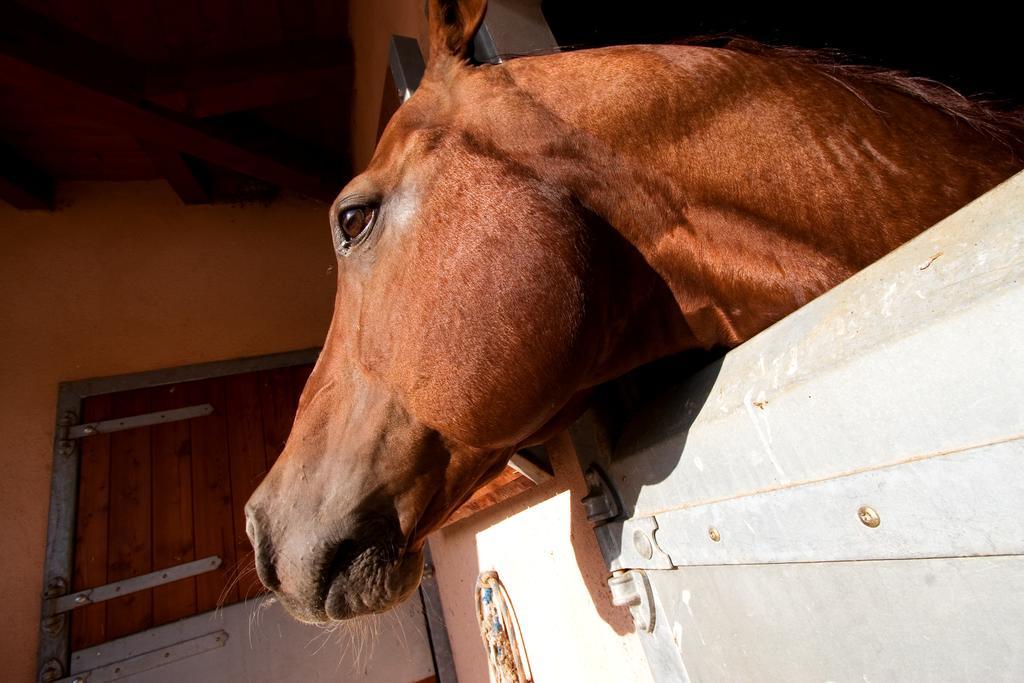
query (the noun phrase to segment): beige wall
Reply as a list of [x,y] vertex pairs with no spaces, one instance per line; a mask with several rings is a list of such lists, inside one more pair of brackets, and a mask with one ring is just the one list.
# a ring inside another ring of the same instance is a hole
[[6,514],[0,526],[0,680],[35,681],[35,661],[57,385],[61,381],[139,371],[320,345],[330,316],[334,287],[333,254],[323,206],[287,196],[267,206],[183,207],[165,183],[157,183],[73,184],[61,187],[61,201],[67,207],[52,213],[16,211],[0,201],[0,424],[0,497]]
[[370,160],[375,145],[385,75],[388,64],[388,49],[390,37],[395,34],[418,38],[425,54],[427,43],[423,0],[353,0],[350,6],[350,31],[355,59],[355,104],[352,121],[352,141],[353,169],[362,170]]

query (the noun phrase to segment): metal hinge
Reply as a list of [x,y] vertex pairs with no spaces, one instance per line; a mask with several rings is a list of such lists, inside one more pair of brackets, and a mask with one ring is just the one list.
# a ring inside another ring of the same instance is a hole
[[655,616],[653,594],[647,576],[643,570],[630,570],[623,572],[616,572],[608,581],[613,605],[627,607],[632,615],[636,632],[654,632]]
[[57,425],[57,450],[63,457],[68,457],[74,454],[76,445],[74,441],[70,439],[69,434],[70,428],[78,422],[78,415],[72,411],[67,411],[61,415]]
[[613,488],[601,469],[596,464],[590,466],[585,472],[584,477],[587,484],[587,494],[581,501],[585,509],[587,519],[595,526],[603,524],[619,516],[622,510],[621,505]]

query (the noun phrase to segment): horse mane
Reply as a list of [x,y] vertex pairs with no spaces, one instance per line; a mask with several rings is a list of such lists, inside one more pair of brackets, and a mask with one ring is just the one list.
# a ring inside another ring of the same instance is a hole
[[[812,49],[773,45],[740,36],[719,34],[693,37],[673,42],[669,44],[716,48],[738,53],[754,55],[799,64],[817,71],[850,91],[868,106],[875,109],[866,96],[857,89],[858,85],[872,85],[898,92],[940,111],[1010,149],[1019,157],[1024,158],[1024,108],[1005,108],[1000,102],[987,100],[977,96],[965,96],[953,88],[936,80],[911,75],[904,71],[852,63],[843,52],[829,48]],[[524,54],[503,54],[499,57],[504,60],[585,49],[581,44],[540,50]]]
[[898,92],[939,110],[992,139],[1020,152],[1024,151],[1024,110],[1001,108],[1000,103],[979,98],[965,96],[953,88],[936,80],[912,75],[900,70],[849,63],[841,51],[830,49],[809,49],[786,46],[775,46],[744,38],[731,36],[707,36],[687,40],[678,44],[714,47],[740,53],[756,55],[800,64],[815,70],[848,89],[868,105],[873,106],[857,89],[858,84],[869,84]]

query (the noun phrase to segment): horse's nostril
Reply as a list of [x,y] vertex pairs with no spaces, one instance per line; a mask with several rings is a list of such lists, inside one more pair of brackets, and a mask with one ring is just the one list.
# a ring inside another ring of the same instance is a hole
[[257,538],[255,524],[253,519],[246,510],[246,521],[245,530],[251,544],[255,548],[257,544]]
[[247,507],[246,512],[246,533],[253,547],[255,556],[254,560],[257,574],[261,582],[270,590],[277,590],[280,584],[275,565],[275,558],[272,544],[268,533],[263,532],[255,514]]
[[360,551],[355,541],[349,539],[341,542],[336,546],[332,555],[327,555],[327,561],[323,571],[323,577],[328,588],[337,577],[347,570],[358,555]]

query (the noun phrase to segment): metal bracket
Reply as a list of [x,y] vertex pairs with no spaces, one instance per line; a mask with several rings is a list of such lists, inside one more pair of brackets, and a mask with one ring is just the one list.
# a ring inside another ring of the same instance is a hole
[[621,513],[622,509],[614,490],[601,469],[594,463],[583,474],[588,487],[587,494],[582,500],[588,520],[595,526],[601,525],[615,518]]
[[659,545],[656,535],[659,527],[655,516],[627,519],[622,526],[622,540],[619,561],[621,567],[651,569],[671,569],[675,566],[671,558]]
[[151,651],[61,679],[58,683],[100,683],[116,680],[151,670],[164,665],[224,646],[229,638],[227,631],[219,630],[198,637],[182,641],[167,647]]
[[425,64],[417,39],[405,36],[392,35],[389,46],[389,66],[393,80],[398,92],[400,103],[408,100],[418,87],[423,77],[425,70]]
[[553,476],[543,445],[527,449],[522,449],[511,456],[508,466],[537,484],[550,480]]
[[218,568],[223,560],[218,556],[210,556],[202,559],[97,587],[58,597],[49,597],[44,601],[50,614],[54,616],[84,606],[101,602],[208,572]]
[[644,571],[640,570],[630,570],[621,573],[617,572],[608,580],[613,605],[628,607],[633,619],[636,631],[641,632],[653,632],[655,623],[655,615],[653,595],[649,582]]
[[73,440],[95,435],[120,431],[159,424],[185,420],[212,414],[215,410],[211,404],[206,403],[187,407],[165,410],[122,418],[69,426],[63,438]]
[[474,39],[473,55],[476,62],[496,64],[509,57],[551,53],[558,50],[558,45],[543,14],[540,0],[490,0],[484,20]]

